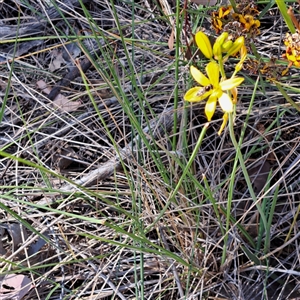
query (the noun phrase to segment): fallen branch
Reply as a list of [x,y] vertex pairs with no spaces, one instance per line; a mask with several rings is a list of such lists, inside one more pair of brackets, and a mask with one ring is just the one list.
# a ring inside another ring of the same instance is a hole
[[[57,7],[54,6],[44,11],[46,12],[42,16],[38,17],[36,22],[27,23],[19,25],[0,25],[0,40],[11,38],[18,38],[27,36],[31,36],[36,34],[40,34],[44,35],[48,25],[48,19],[53,20],[61,17],[62,12],[65,13],[74,10],[73,6],[81,5],[78,0],[69,0],[64,2],[66,3],[61,2],[57,3]],[[25,4],[19,3],[21,6]],[[84,0],[83,3],[88,1]]]

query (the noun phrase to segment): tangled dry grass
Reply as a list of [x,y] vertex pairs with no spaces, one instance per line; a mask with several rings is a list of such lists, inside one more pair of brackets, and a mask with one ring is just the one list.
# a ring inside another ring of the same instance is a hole
[[[134,3],[123,1],[15,1],[1,2],[0,86],[1,90],[0,161],[1,207],[0,244],[2,284],[0,299],[11,299],[7,274],[27,276],[30,289],[22,299],[297,299],[300,290],[299,215],[300,166],[299,111],[287,104],[274,85],[248,70],[243,71],[246,83],[241,90],[234,130],[238,139],[243,126],[248,125],[240,147],[259,202],[269,211],[270,248],[264,249],[265,232],[261,232],[259,214],[251,198],[242,172],[231,173],[236,153],[226,130],[220,138],[217,134],[223,113],[217,112],[209,126],[201,147],[188,174],[184,174],[186,164],[206,121],[202,104],[184,104],[181,97],[188,87],[188,60],[181,46],[177,54],[171,49],[172,35],[183,46],[189,33],[184,26],[181,32],[175,32],[176,1],[138,1]],[[282,34],[286,30],[276,9],[272,8],[261,19],[261,35],[254,42],[260,55],[266,58],[280,55],[282,51]],[[230,177],[235,183],[228,242],[224,244],[220,223],[226,224],[226,204]],[[208,11],[196,12],[199,8],[191,3],[189,21],[193,27],[202,26],[210,30],[207,19]],[[291,69],[290,75],[281,80],[294,89],[289,95],[295,102],[299,102],[299,69]],[[204,189],[203,173],[219,210],[219,218]],[[225,263],[221,263],[223,248],[227,249]],[[250,114],[248,110],[251,97],[255,97]]]

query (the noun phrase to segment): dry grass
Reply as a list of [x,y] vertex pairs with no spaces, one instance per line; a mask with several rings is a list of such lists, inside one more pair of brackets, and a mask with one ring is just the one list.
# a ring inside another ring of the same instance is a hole
[[[245,83],[240,91],[235,128],[237,140],[244,133],[240,146],[259,203],[263,206],[268,225],[268,232],[262,232],[261,220],[240,168],[232,175],[236,152],[226,130],[219,138],[217,132],[221,123],[222,112],[217,110],[190,169],[185,168],[206,121],[202,103],[193,105],[183,103],[182,96],[189,86],[188,61],[181,52],[188,32],[185,26],[178,33],[178,52],[167,47],[176,17],[175,4],[164,0],[136,2],[134,8],[126,1],[87,1],[82,5],[73,0],[66,5],[49,8],[46,1],[4,1],[1,5],[2,32],[0,75],[1,100],[0,151],[1,216],[0,233],[1,274],[20,274],[28,276],[34,286],[23,299],[295,299],[300,288],[299,217],[300,166],[299,113],[285,101],[279,90],[262,75],[256,84],[257,76],[244,69]],[[266,59],[283,52],[281,37],[286,29],[280,22],[278,11],[274,7],[261,20],[261,35],[255,43],[258,53]],[[61,94],[74,105],[59,110],[36,84],[42,79],[50,89],[87,57],[93,65],[61,90]],[[298,104],[298,69],[292,69],[288,77],[278,79],[290,87],[289,95]],[[209,27],[205,12],[196,15],[197,6],[190,4],[188,17],[191,25]],[[233,179],[234,189],[229,221],[226,211],[229,186]],[[223,233],[226,222],[230,224],[227,243]],[[61,53],[67,59],[57,69],[52,65],[60,62]],[[249,113],[248,108],[252,96],[255,103]],[[177,19],[185,23],[184,14],[177,14]],[[68,52],[79,55],[68,59]],[[223,264],[224,248],[226,256]]]

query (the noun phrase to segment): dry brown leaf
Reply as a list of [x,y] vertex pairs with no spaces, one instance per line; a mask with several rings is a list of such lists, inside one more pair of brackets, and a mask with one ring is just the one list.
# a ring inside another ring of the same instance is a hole
[[170,36],[168,40],[168,46],[170,50],[173,50],[174,48],[174,44],[175,34],[174,29],[173,27],[170,35]]
[[62,49],[54,49],[51,53],[52,60],[51,61],[49,65],[49,70],[52,72],[60,68],[62,64],[67,64],[67,66],[74,66],[74,59],[78,56],[80,55],[81,51],[80,47],[78,46],[76,42],[72,42],[74,43],[69,43],[63,46]]
[[67,169],[71,164],[73,161],[72,157],[78,159],[78,156],[75,151],[71,148],[66,148],[68,149],[60,149],[58,153],[54,156],[55,160],[55,163],[60,173],[62,169],[63,170]]
[[29,291],[33,286],[31,283],[31,279],[29,277],[19,274],[10,274],[8,275],[3,276],[5,277],[0,278],[0,300],[17,299],[22,299]]
[[36,82],[37,87],[45,94],[47,95],[49,94],[51,90],[43,80],[40,80]]
[[[61,94],[57,94],[59,95],[55,98],[53,102],[52,102],[54,107],[64,112],[70,112],[75,111],[81,106],[81,102],[79,101],[71,101],[67,98]],[[45,94],[48,95],[51,91],[51,90],[43,80],[41,80],[36,83],[38,88]]]
[[55,99],[53,102],[54,106],[58,108],[60,110],[66,112],[70,112],[75,111],[81,106],[81,102],[79,101],[71,101],[63,95],[59,94]]
[[24,239],[27,239],[27,233],[25,229],[21,224],[15,223],[9,223],[7,224],[3,224],[2,226],[7,229],[8,232],[12,240],[12,243],[13,251],[17,251],[16,250],[24,241]]
[[65,61],[63,57],[63,52],[56,49],[55,48],[52,52],[52,56],[53,58],[50,63],[49,68],[50,71],[52,72],[60,68],[63,63],[65,63]]

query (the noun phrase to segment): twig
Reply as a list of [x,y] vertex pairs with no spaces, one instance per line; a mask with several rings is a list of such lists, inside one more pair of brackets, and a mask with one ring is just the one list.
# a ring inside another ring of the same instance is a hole
[[[112,175],[116,169],[121,165],[121,161],[126,161],[132,157],[132,151],[136,150],[136,143],[140,138],[138,134],[129,144],[120,150],[118,155],[116,155],[110,160],[88,174],[84,176],[80,179],[75,181],[75,185],[84,186],[86,187],[94,184],[95,182],[100,181]],[[148,126],[143,129],[143,133],[146,135],[150,133],[153,139],[155,139],[166,132],[169,132],[172,128],[173,124],[174,114],[173,108],[169,108],[164,112],[160,115],[160,117],[151,121],[149,126]],[[74,185],[67,184],[60,189],[65,191],[74,190]],[[177,121],[180,121],[182,116],[182,109],[178,109],[177,115],[178,117]]]
[[[67,87],[70,83],[73,80],[80,76],[80,72],[78,67],[74,67],[70,72],[59,81],[51,91],[47,97],[49,99],[53,101],[60,92],[62,87]],[[86,57],[80,64],[80,69],[85,73],[92,65],[90,58]],[[91,59],[95,60],[97,57],[101,52],[100,49],[93,54]]]

